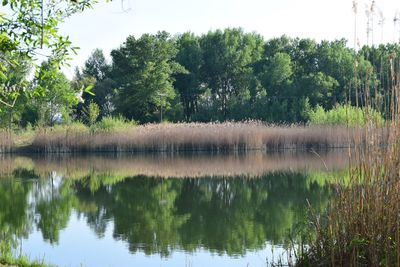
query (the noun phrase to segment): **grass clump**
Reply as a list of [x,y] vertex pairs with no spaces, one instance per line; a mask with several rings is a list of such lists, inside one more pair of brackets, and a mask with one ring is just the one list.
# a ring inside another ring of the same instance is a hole
[[120,130],[129,128],[137,126],[137,124],[135,121],[131,121],[127,120],[121,116],[117,117],[105,117],[100,121],[93,124],[91,128],[92,128],[93,132],[109,132],[115,130]]
[[332,109],[327,111],[322,108],[324,107],[318,106],[309,112],[309,120],[310,124],[315,125],[345,125],[351,127],[360,127],[365,126],[368,121],[372,121],[378,125],[383,125],[383,118],[381,114],[377,111],[371,108],[366,108],[356,107],[349,105],[337,105]]
[[6,266],[14,267],[18,266],[19,267],[55,267],[55,265],[53,265],[47,264],[42,261],[35,260],[33,261],[24,256],[20,256],[16,258],[12,256],[1,256],[0,259],[0,266],[8,267]]
[[1,267],[5,267],[9,266],[10,267],[14,267],[18,266],[19,267],[54,267],[54,265],[47,264],[42,260],[31,260],[27,257],[23,255],[15,256],[13,255],[12,250],[12,242],[10,239],[6,238],[0,241],[0,265]]

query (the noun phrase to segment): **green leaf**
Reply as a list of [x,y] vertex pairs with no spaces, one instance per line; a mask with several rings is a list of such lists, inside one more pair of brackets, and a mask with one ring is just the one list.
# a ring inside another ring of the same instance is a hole
[[94,96],[96,95],[92,92],[91,91],[92,87],[93,89],[93,85],[90,85],[88,86],[83,90],[84,92],[89,94],[90,95]]
[[1,71],[0,72],[0,80],[6,80],[7,78],[5,74]]

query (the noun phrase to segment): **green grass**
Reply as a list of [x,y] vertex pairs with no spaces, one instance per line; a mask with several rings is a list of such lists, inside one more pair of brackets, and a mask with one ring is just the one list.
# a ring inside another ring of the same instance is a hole
[[0,267],[4,266],[7,267],[12,267],[16,266],[21,267],[55,267],[55,265],[47,264],[42,261],[35,260],[33,261],[29,260],[27,257],[21,256],[16,258],[11,256],[1,256],[0,259]]
[[14,266],[23,267],[52,267],[56,265],[51,265],[44,262],[44,260],[32,260],[27,257],[23,255],[21,255],[17,256],[13,255],[12,250],[11,240],[9,239],[5,239],[7,240],[1,240],[0,243],[0,267],[16,267]]
[[384,121],[382,115],[374,109],[370,108],[367,109],[348,105],[336,105],[333,109],[326,111],[320,106],[318,106],[313,110],[309,112],[309,121],[311,125],[343,125],[353,127],[360,127],[365,126],[368,121],[372,121],[376,125],[382,125]]
[[118,117],[105,117],[100,121],[95,123],[90,127],[93,132],[108,132],[117,130],[121,130],[134,127],[137,126],[137,122],[127,120],[120,116]]

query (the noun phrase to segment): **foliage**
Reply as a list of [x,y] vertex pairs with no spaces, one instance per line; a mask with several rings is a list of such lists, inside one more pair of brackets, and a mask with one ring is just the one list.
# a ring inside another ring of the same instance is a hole
[[250,98],[250,94],[254,80],[253,73],[252,64],[261,59],[263,47],[263,40],[261,36],[254,33],[244,33],[242,29],[228,29],[222,31],[218,30],[214,32],[210,32],[200,38],[200,45],[203,52],[202,78],[207,87],[211,89],[213,105],[217,106],[219,118],[223,120],[229,119],[229,102],[231,98],[235,98],[240,102],[244,102]]
[[73,85],[76,89],[81,90],[90,86],[91,90],[88,92],[82,91],[82,98],[83,102],[78,105],[75,113],[78,119],[85,116],[85,112],[88,108],[88,105],[92,102],[98,105],[100,109],[99,112],[99,117],[101,118],[105,116],[111,116],[116,104],[111,101],[115,96],[113,90],[115,87],[115,83],[110,77],[111,67],[106,60],[102,50],[96,48],[85,63],[84,67],[81,71],[77,68],[73,82]]
[[353,127],[358,126],[365,126],[367,122],[371,120],[375,122],[376,124],[381,125],[383,124],[383,118],[381,114],[377,111],[371,108],[366,109],[366,108],[355,107],[347,105],[337,105],[333,110],[325,111],[321,106],[317,106],[315,109],[310,111],[308,115],[310,119],[310,123],[316,125],[345,125]]
[[22,52],[30,57],[39,55],[38,50],[48,48],[53,61],[60,63],[66,60],[77,48],[72,46],[69,38],[61,35],[58,30],[58,25],[71,15],[92,7],[93,0],[74,1],[68,0],[55,1],[55,0],[48,1],[34,0],[25,1],[9,0],[2,0],[2,6],[9,11],[0,14],[0,34],[2,42],[7,44],[7,46],[2,46],[3,50],[10,53],[17,52]]
[[105,117],[100,121],[94,124],[93,125],[92,127],[95,132],[98,131],[108,131],[119,130],[128,128],[133,127],[134,127],[138,124],[134,121],[129,121],[120,116],[118,117]]
[[[183,120],[191,122],[262,120],[271,123],[307,123],[312,115],[314,124],[320,106],[327,114],[335,114],[337,107],[347,105],[366,108],[365,99],[369,98],[378,113],[390,119],[387,104],[393,95],[389,89],[392,82],[388,75],[390,68],[387,62],[400,53],[400,46],[396,44],[374,47],[365,47],[357,52],[347,47],[345,40],[325,41],[318,42],[308,39],[291,38],[284,36],[265,41],[257,33],[247,33],[239,28],[229,28],[224,30],[218,30],[199,36],[189,32],[173,37],[167,33],[145,34],[138,38],[129,36],[123,44],[111,53],[112,62],[108,62],[102,50],[96,48],[81,69],[77,69],[70,87],[59,73],[57,60],[51,60],[37,69],[33,80],[29,81],[27,74],[32,63],[26,53],[5,53],[0,59],[3,68],[0,77],[0,98],[3,102],[0,113],[0,126],[12,128],[24,127],[28,124],[51,125],[57,122],[70,123],[75,120],[91,123],[88,117],[89,105],[93,102],[99,106],[98,121],[105,117],[122,117],[142,123],[164,121],[178,122]],[[5,49],[12,46],[7,38],[2,38]],[[378,118],[372,109],[370,116]]]
[[178,53],[175,60],[186,69],[188,73],[179,73],[175,75],[175,79],[174,86],[179,93],[182,104],[183,104],[185,117],[186,121],[190,121],[194,113],[198,112],[199,99],[201,94],[204,93],[204,86],[202,86],[201,77],[201,70],[203,63],[203,52],[200,46],[200,38],[191,33],[185,33],[178,37],[177,42]]
[[160,32],[155,35],[145,34],[138,39],[133,36],[129,36],[124,44],[118,49],[112,51],[113,65],[112,75],[117,85],[117,89],[116,108],[118,112],[127,118],[136,120],[140,122],[149,122],[158,120],[158,114],[163,110],[167,110],[171,108],[171,102],[176,96],[173,86],[173,79],[172,75],[185,72],[184,68],[174,60],[177,53],[174,40],[170,38],[169,34],[165,32]]
[[100,110],[99,106],[95,103],[94,102],[90,102],[88,106],[88,107],[83,109],[85,117],[85,119],[89,125],[93,125],[97,120],[100,114]]
[[[33,90],[30,92],[32,96],[32,103],[38,114],[37,124],[41,126],[46,125],[51,125],[62,120],[68,120],[69,115],[72,111],[72,108],[79,103],[78,92],[71,87],[70,83],[62,73],[53,65],[51,63],[45,62],[42,66],[35,84]],[[64,119],[60,116],[65,114]]]
[[71,54],[76,52],[77,47],[73,47],[69,37],[59,33],[59,26],[67,17],[91,7],[95,0],[85,0],[81,1],[65,0],[52,0],[48,1],[36,0],[23,1],[13,0],[2,0],[2,6],[6,12],[0,14],[0,103],[12,109],[17,98],[25,89],[24,83],[17,83],[11,84],[8,82],[5,83],[1,80],[10,80],[9,72],[21,63],[14,58],[23,58],[32,64],[40,57],[44,56],[49,58],[53,64],[58,65],[66,62],[70,58]]
[[[29,86],[29,83],[26,77],[30,70],[30,62],[24,55],[14,55],[4,56],[3,69],[2,76],[0,73],[0,127],[6,127],[11,128],[12,123],[19,121],[22,112],[24,112],[24,106],[23,104],[26,99],[25,93]],[[1,67],[1,52],[0,54],[0,69]]]

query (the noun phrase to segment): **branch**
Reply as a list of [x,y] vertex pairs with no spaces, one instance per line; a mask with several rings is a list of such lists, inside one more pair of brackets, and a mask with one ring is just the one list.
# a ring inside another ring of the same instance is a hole
[[1,99],[0,98],[0,103],[1,103],[7,106],[8,107],[13,108],[15,105],[17,98],[18,97],[15,97],[11,105],[10,103],[4,101]]

